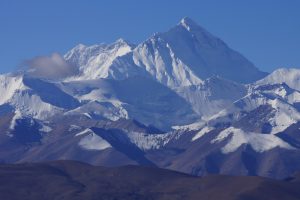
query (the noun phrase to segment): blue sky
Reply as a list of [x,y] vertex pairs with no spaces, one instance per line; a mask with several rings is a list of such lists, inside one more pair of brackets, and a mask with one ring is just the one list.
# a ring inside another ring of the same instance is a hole
[[243,54],[258,67],[265,71],[271,71],[279,67],[300,67],[300,0],[191,0],[150,0],[48,0],[0,0],[0,73],[12,71],[25,60],[40,55],[47,55],[53,52],[65,53],[69,49],[79,43],[87,44],[106,43],[112,42],[119,38],[123,38],[137,44],[146,39],[155,32],[165,31],[179,22],[184,16],[188,16],[212,33],[225,41],[229,46]]

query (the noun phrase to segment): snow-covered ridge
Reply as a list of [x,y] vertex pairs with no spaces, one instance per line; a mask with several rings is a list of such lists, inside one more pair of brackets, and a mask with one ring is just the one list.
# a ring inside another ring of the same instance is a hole
[[83,80],[90,79],[107,78],[109,75],[109,69],[115,59],[128,53],[131,52],[134,47],[135,46],[122,39],[120,39],[115,42],[111,44],[104,44],[88,46],[81,44],[78,45],[66,53],[64,57],[66,61],[74,66],[79,68],[80,74],[78,77],[74,77],[70,80]]
[[15,76],[8,74],[4,75],[0,75],[0,105],[7,103],[14,95],[17,91],[20,91],[28,89],[23,83],[23,76]]
[[[293,105],[299,103],[300,99],[297,97],[300,97],[299,92],[294,90],[290,88],[287,88],[280,84],[273,85],[266,85],[257,87],[256,85],[251,87],[247,95],[235,102],[229,107],[221,111],[217,114],[213,116],[208,119],[208,124],[212,126],[212,125],[220,123],[231,123],[237,121],[251,113],[256,113],[258,114],[247,116],[250,118],[247,120],[253,120],[259,116],[256,115],[262,115],[266,116],[262,119],[271,126],[270,134],[275,134],[284,130],[296,122],[300,121],[300,114],[298,109]],[[263,107],[269,109],[259,109]]]
[[230,153],[235,151],[240,147],[243,145],[249,145],[257,152],[262,152],[270,150],[277,147],[291,150],[295,149],[287,143],[282,140],[275,135],[269,134],[264,134],[248,132],[244,132],[243,130],[231,127],[220,132],[218,136],[210,142],[213,143],[218,143],[224,141],[224,140],[229,138],[229,142],[220,150],[225,154]]
[[297,90],[300,91],[300,69],[292,68],[281,68],[276,70],[263,79],[256,82],[257,85],[264,85],[271,84],[284,83],[288,85],[289,87]]
[[6,74],[0,76],[0,94],[1,92],[0,101],[0,105],[10,105],[15,110],[18,116],[28,116],[39,119],[45,119],[63,110],[57,107],[50,104],[51,103],[44,102],[38,94],[24,83],[25,77],[22,75]]

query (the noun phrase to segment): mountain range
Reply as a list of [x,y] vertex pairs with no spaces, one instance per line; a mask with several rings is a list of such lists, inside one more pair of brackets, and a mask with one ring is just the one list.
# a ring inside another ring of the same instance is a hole
[[[0,161],[4,163],[13,163],[56,160],[76,160],[102,166],[140,165],[155,166],[195,175],[216,174],[239,175],[254,175],[281,179],[287,177],[300,170],[300,84],[300,70],[283,68],[269,74],[261,71],[242,55],[188,18],[183,18],[177,25],[165,32],[155,34],[140,44],[136,45],[121,39],[111,44],[101,44],[89,46],[79,44],[64,55],[53,54],[48,60],[55,64],[50,71],[34,66],[24,70],[0,76]],[[49,73],[55,66],[61,69],[73,69],[58,76]]]

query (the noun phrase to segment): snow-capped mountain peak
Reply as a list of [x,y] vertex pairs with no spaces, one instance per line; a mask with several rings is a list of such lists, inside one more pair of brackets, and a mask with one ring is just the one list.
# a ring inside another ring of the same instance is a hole
[[163,56],[164,60],[171,60],[165,56],[169,54],[168,51],[172,52],[176,60],[184,65],[199,79],[203,80],[212,76],[217,75],[224,78],[238,82],[247,83],[257,80],[265,76],[267,74],[260,71],[250,62],[246,58],[230,48],[227,44],[220,39],[207,31],[192,20],[188,18],[183,18],[178,25],[175,26],[168,31],[157,35],[156,37],[151,38],[153,45],[148,47],[154,50],[161,48],[156,51],[161,52],[164,46],[168,45],[168,48],[163,52],[159,54]]

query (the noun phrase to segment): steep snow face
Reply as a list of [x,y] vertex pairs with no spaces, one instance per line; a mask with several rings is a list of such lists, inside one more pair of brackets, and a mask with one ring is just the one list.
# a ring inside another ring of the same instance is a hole
[[184,86],[197,85],[203,82],[196,74],[195,75],[188,66],[179,59],[177,57],[168,43],[158,35],[154,36],[138,46],[133,52],[133,56],[134,63],[138,66],[143,67],[149,73],[157,80],[161,83],[171,88],[174,88]]
[[277,133],[283,131],[291,125],[295,123],[300,120],[300,114],[296,109],[285,102],[284,102],[277,99],[273,100],[270,100],[269,102],[276,111],[274,116],[273,119],[270,119],[270,123],[272,126],[272,133]]
[[7,103],[13,96],[16,92],[21,91],[27,89],[27,88],[23,83],[23,76],[14,76],[7,74],[3,75],[0,75],[0,105]]
[[167,32],[157,34],[138,46],[133,52],[135,64],[143,67],[153,76],[162,83],[172,88],[182,86],[196,85],[200,84],[203,80],[211,77],[217,75],[230,80],[243,83],[248,83],[259,79],[265,76],[267,74],[261,72],[251,63],[241,55],[231,49],[223,42],[199,26],[190,19],[184,18],[179,24]]
[[222,131],[221,131],[217,137],[211,141],[212,144],[221,142],[227,139],[229,139],[229,140],[221,150],[224,154],[230,153],[235,151],[240,147],[245,144],[245,145],[249,145],[257,152],[262,152],[270,150],[277,147],[291,150],[295,149],[287,143],[282,140],[275,135],[269,134],[264,134],[249,132],[244,132],[243,130],[232,127],[230,127],[226,129]]
[[78,67],[81,73],[78,77],[71,78],[71,80],[82,80],[104,78],[108,78],[113,72],[109,69],[113,63],[115,59],[128,53],[132,51],[134,45],[130,44],[122,39],[118,39],[115,43],[107,45],[108,44],[103,44],[90,46],[86,46],[81,44],[77,46],[71,50],[67,53],[66,53],[64,57],[66,61],[75,67]]
[[263,79],[256,82],[257,85],[261,85],[276,84],[284,83],[288,85],[289,87],[297,90],[300,91],[300,69],[286,68],[282,68],[276,70]]
[[35,93],[36,92],[23,83],[25,79],[23,75],[12,75],[8,74],[0,76],[0,90],[1,94],[0,101],[0,105],[7,104],[13,107],[16,111],[16,116],[30,116],[39,119],[45,119],[48,117],[52,116],[57,113],[63,110],[59,108],[43,101],[40,96]]

